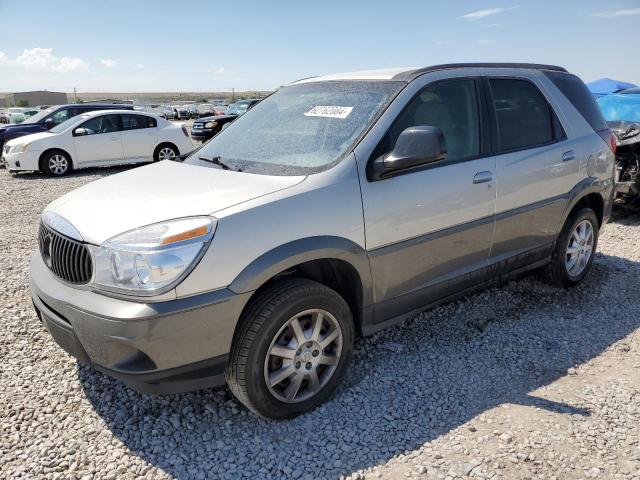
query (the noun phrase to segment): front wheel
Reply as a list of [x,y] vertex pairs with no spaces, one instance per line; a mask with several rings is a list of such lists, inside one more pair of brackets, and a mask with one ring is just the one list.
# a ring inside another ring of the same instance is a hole
[[566,288],[577,284],[586,276],[592,265],[597,245],[599,229],[599,223],[593,210],[585,207],[572,213],[566,221],[561,233],[556,242],[550,262],[547,266],[546,275],[550,283]]
[[40,166],[42,171],[53,176],[62,176],[68,174],[71,170],[71,159],[65,152],[59,151],[53,151],[46,154],[43,158]]
[[231,391],[246,407],[262,417],[276,419],[291,418],[314,408],[329,398],[345,374],[352,353],[354,333],[351,311],[343,298],[333,290],[319,283],[304,279],[290,279],[277,284],[261,293],[247,308],[241,319],[233,344],[225,375]]

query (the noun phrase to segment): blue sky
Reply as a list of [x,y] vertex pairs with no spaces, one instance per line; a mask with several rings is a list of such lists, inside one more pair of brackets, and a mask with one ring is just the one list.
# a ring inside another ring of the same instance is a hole
[[640,0],[606,1],[577,0],[533,1],[374,1],[324,0],[316,2],[292,1],[183,1],[145,0],[76,1],[0,0],[0,91],[40,89],[77,91],[193,91],[271,89],[302,77],[346,71],[399,66],[422,66],[441,63],[473,61],[513,61],[561,64],[587,81],[606,76],[640,84]]

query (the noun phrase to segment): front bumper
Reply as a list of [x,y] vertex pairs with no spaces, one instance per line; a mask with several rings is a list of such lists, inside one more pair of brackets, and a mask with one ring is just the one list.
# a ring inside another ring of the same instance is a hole
[[11,171],[39,171],[39,158],[42,152],[38,151],[39,152],[27,150],[27,151],[19,153],[3,153],[3,160],[7,168]]
[[30,281],[32,299],[38,315],[56,342],[65,350],[80,361],[122,381],[138,391],[157,394],[174,393],[222,385],[224,381],[224,368],[237,321],[251,293],[239,294],[223,289],[186,298],[156,302],[132,301],[110,297],[88,290],[70,287],[58,280],[48,269],[37,250],[32,256]]
[[215,131],[212,129],[208,129],[204,128],[206,129],[191,130],[191,135],[192,139],[200,141],[205,141],[211,138],[215,135]]

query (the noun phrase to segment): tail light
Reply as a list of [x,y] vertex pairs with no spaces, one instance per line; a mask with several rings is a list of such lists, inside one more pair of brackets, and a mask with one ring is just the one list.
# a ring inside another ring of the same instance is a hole
[[181,125],[182,130],[185,136],[189,137],[189,134],[187,129],[185,125],[183,125],[185,124]]
[[597,132],[609,147],[614,154],[616,153],[617,145],[617,138],[613,132],[609,129],[604,130]]

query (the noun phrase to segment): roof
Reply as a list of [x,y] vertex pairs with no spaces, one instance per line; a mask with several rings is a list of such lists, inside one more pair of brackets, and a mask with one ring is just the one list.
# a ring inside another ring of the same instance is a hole
[[456,63],[452,64],[443,64],[420,68],[416,67],[394,68],[361,71],[342,73],[306,78],[291,83],[296,84],[324,81],[349,80],[396,80],[408,82],[423,74],[435,71],[444,70],[468,68],[510,68],[525,69],[548,70],[567,72],[564,68],[552,65],[525,63]]
[[116,109],[107,109],[97,110],[86,112],[79,115],[84,117],[91,116],[106,114],[138,114],[150,116],[157,116],[150,112],[140,111],[128,109],[120,109],[114,108]]

